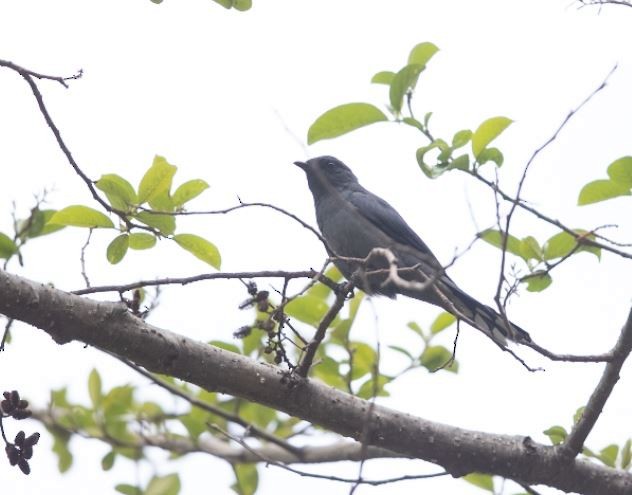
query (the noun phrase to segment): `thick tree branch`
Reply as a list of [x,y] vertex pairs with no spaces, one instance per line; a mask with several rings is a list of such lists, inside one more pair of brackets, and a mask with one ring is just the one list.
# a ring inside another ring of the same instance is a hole
[[[269,406],[357,440],[361,437],[370,403],[327,386],[317,381],[297,378],[291,379],[277,367],[226,351],[150,325],[129,313],[123,304],[89,300],[0,270],[0,313],[30,324],[45,331],[59,344],[77,340],[126,358],[151,371],[171,375],[212,391],[226,393]],[[567,460],[553,447],[535,443],[527,437],[484,433],[435,423],[375,404],[370,420],[372,425],[367,444],[387,449],[405,456],[423,459],[440,465],[456,477],[474,471],[494,474],[529,484],[543,484],[563,490],[587,494],[625,495],[632,492],[632,474],[616,470],[582,459]]]
[[581,452],[585,440],[601,414],[603,408],[619,378],[622,366],[632,350],[632,311],[631,311],[615,346],[612,351],[613,359],[606,365],[600,381],[591,396],[581,416],[564,442],[559,448],[561,454],[573,458]]

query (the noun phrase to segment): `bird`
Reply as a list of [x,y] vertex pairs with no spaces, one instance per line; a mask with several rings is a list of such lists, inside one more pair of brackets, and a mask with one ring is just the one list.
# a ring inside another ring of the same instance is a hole
[[[487,335],[499,346],[506,348],[508,339],[518,343],[529,343],[532,339],[525,330],[510,322],[489,306],[481,303],[461,289],[445,272],[444,268],[427,245],[388,202],[364,188],[350,168],[334,156],[321,156],[293,163],[305,172],[309,188],[313,196],[317,223],[333,262],[347,280],[369,295],[384,295],[392,298],[400,294],[438,306]],[[395,263],[397,279],[393,279],[390,269]],[[390,259],[384,253],[392,253]]]

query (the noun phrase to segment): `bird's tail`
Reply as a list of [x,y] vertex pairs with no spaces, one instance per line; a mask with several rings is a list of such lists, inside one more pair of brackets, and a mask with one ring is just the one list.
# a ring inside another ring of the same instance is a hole
[[506,346],[506,339],[516,342],[532,342],[531,337],[526,331],[517,325],[509,321],[496,311],[490,307],[479,302],[464,292],[459,290],[456,298],[451,301],[454,303],[454,308],[445,308],[450,312],[454,313],[454,309],[457,309],[455,316],[473,326],[486,334],[502,346]]

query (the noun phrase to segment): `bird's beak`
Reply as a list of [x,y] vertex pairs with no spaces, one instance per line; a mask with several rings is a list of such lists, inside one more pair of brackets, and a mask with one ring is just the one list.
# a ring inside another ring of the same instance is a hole
[[294,164],[295,165],[301,168],[302,170],[307,171],[307,167],[308,167],[307,163],[299,161],[295,161]]

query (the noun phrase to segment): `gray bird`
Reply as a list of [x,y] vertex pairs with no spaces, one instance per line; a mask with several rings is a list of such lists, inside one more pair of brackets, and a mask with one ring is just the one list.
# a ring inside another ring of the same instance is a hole
[[[499,345],[505,348],[506,338],[518,342],[531,342],[530,334],[512,323],[508,326],[503,317],[490,307],[481,303],[460,289],[445,272],[443,267],[428,247],[390,204],[361,186],[350,168],[334,157],[322,156],[303,162],[293,162],[306,173],[309,187],[313,195],[318,225],[335,264],[344,276],[367,294],[381,294],[392,298],[398,293],[436,305],[483,332]],[[371,256],[367,264],[364,260],[374,248],[388,248],[395,257],[399,280],[388,279],[388,268],[392,265],[384,255]]]

